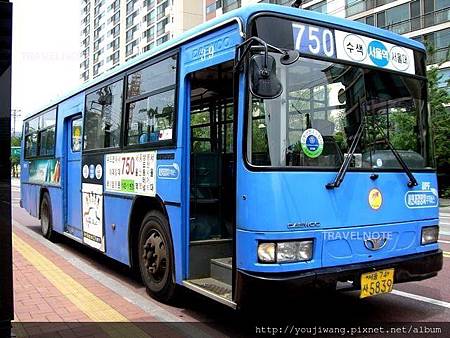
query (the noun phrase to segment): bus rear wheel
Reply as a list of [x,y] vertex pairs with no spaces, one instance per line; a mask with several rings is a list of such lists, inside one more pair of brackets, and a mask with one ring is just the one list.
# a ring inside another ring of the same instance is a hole
[[141,276],[149,294],[156,299],[165,302],[170,302],[174,300],[175,296],[176,287],[173,276],[173,256],[172,243],[169,231],[169,227],[167,219],[161,212],[155,211],[150,211],[143,219],[139,235],[138,245],[139,265]]
[[41,232],[44,237],[48,239],[53,241],[55,239],[55,235],[53,231],[52,216],[51,206],[49,194],[46,191],[43,195],[40,206],[40,216]]

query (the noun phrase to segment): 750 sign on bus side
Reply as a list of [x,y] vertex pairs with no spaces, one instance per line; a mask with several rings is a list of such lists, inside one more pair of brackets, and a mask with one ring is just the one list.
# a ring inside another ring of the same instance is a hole
[[150,196],[156,196],[156,180],[155,176],[156,168],[156,151],[150,151],[148,152],[127,153],[117,154],[110,154],[105,156],[105,169],[106,173],[105,182],[105,191],[122,193],[126,193]]

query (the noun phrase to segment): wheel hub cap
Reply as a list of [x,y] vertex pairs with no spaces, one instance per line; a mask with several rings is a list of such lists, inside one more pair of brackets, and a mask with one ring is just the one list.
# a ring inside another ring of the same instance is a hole
[[144,245],[144,252],[143,256],[145,264],[147,271],[154,281],[158,282],[162,280],[164,276],[166,270],[167,262],[167,258],[166,247],[163,239],[161,235],[156,231],[152,231]]

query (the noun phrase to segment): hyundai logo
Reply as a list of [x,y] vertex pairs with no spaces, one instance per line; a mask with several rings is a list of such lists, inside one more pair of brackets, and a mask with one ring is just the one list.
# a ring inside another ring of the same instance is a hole
[[369,238],[363,241],[366,248],[372,251],[376,251],[381,249],[385,246],[387,242],[387,238],[385,237],[379,237],[375,238]]

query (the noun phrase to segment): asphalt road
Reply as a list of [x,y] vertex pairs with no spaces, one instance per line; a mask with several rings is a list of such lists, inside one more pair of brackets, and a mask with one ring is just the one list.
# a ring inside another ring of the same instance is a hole
[[[240,331],[239,326],[252,327],[278,322],[288,325],[302,323],[306,325],[319,322],[323,324],[344,323],[354,325],[363,323],[392,322],[450,322],[450,255],[444,258],[444,267],[437,277],[424,281],[395,285],[393,293],[368,298],[360,300],[357,291],[340,292],[329,294],[291,294],[269,300],[265,300],[277,290],[268,290],[258,298],[253,306],[244,313],[238,312],[187,291],[176,306],[170,306],[156,302],[148,297],[142,284],[132,276],[127,268],[103,256],[68,239],[63,239],[57,244],[63,256],[75,259],[93,270],[98,271],[99,275],[112,280],[133,297],[138,300],[139,305],[144,308],[158,306],[180,319],[193,322],[198,321],[203,322],[214,334],[237,335]],[[13,204],[13,219],[16,226],[35,234],[37,239],[40,232],[39,221],[19,207],[19,188],[13,186],[12,200]],[[450,206],[440,209],[441,223],[440,245],[444,251],[450,252]]]

